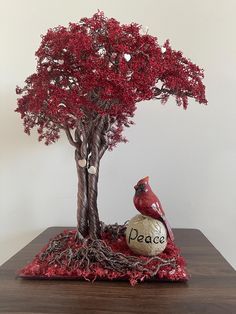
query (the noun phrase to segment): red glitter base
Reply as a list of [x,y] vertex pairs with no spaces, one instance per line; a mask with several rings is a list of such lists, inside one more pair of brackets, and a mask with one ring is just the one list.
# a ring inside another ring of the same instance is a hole
[[[77,267],[73,267],[68,259],[64,258],[63,263],[58,263],[55,261],[50,264],[53,259],[53,252],[49,255],[43,261],[40,257],[46,250],[51,242],[61,236],[68,236],[62,250],[69,248],[73,250],[77,250],[83,245],[75,240],[75,236],[76,230],[65,230],[64,232],[50,240],[50,242],[42,249],[40,253],[36,255],[32,262],[19,271],[18,276],[22,278],[39,279],[83,279],[88,281],[101,280],[129,280],[132,285],[145,280],[168,281],[187,281],[189,277],[186,271],[184,258],[180,254],[180,250],[176,247],[175,243],[169,240],[166,249],[160,254],[157,256],[163,259],[175,259],[176,263],[175,267],[171,266],[162,266],[154,277],[152,275],[153,271],[153,267],[158,267],[160,261],[155,260],[147,264],[145,272],[136,270],[128,270],[124,273],[122,273],[108,269],[104,269],[99,263],[92,263],[88,269],[82,269]],[[128,255],[135,255],[127,246],[125,236],[119,236],[118,239],[112,239],[110,234],[105,231],[102,235],[102,240],[115,252],[119,252]],[[150,257],[138,256],[141,261],[147,261]]]

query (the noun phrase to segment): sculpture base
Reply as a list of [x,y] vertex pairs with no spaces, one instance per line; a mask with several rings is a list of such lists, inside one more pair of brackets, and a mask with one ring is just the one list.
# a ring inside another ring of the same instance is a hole
[[114,234],[109,228],[105,228],[102,234],[101,240],[95,240],[87,239],[82,243],[76,239],[76,230],[66,230],[50,240],[48,244],[35,257],[32,262],[19,271],[18,276],[22,278],[35,279],[69,279],[93,281],[98,280],[129,280],[132,285],[145,280],[170,281],[187,281],[189,277],[186,270],[185,261],[175,243],[169,240],[166,249],[162,253],[155,257],[136,256],[127,246],[124,234]]

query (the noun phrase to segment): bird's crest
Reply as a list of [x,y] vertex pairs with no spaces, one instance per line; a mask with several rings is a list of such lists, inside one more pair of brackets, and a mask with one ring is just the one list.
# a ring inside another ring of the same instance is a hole
[[142,179],[138,181],[137,185],[144,184],[148,184],[149,182],[149,176],[147,176]]

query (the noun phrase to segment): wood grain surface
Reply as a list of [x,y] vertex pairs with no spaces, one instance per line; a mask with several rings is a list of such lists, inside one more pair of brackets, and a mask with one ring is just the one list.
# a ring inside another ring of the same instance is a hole
[[182,313],[226,313],[236,313],[236,274],[233,269],[200,231],[193,229],[174,229],[177,244],[179,245],[188,265],[188,271],[192,274],[189,283],[169,283],[147,282],[131,287],[128,282],[117,282],[101,281],[93,283],[83,281],[39,280],[29,280],[16,278],[16,271],[29,262],[53,236],[65,229],[70,229],[65,227],[52,227],[47,229],[9,260],[0,267],[0,313],[32,313],[36,314],[49,313],[77,313],[135,313]]

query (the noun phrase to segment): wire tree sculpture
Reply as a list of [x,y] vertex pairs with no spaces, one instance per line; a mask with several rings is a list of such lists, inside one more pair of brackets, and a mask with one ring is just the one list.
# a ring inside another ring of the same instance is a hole
[[164,103],[168,100],[169,96],[174,96],[178,105],[186,109],[188,105],[188,98],[194,98],[198,103],[207,104],[205,96],[205,87],[202,82],[203,76],[203,70],[183,56],[182,52],[173,50],[167,40],[162,47],[158,43],[157,38],[141,31],[141,26],[134,23],[123,25],[113,18],[106,18],[102,12],[98,12],[90,18],[83,18],[77,23],[70,23],[68,27],[59,26],[48,30],[47,34],[43,36],[41,44],[36,53],[37,61],[37,71],[25,80],[26,85],[22,88],[17,87],[16,91],[19,95],[16,111],[20,113],[24,124],[25,132],[29,135],[32,128],[36,127],[39,135],[39,141],[44,140],[47,145],[56,142],[59,138],[61,130],[65,132],[70,144],[74,146],[78,178],[77,214],[78,230],[78,238],[82,239],[88,237],[96,239],[101,237],[101,225],[99,219],[97,204],[97,197],[99,170],[100,161],[106,151],[112,149],[120,142],[126,141],[122,134],[125,127],[132,125],[132,118],[135,112],[137,103],[146,100],[157,99]]

